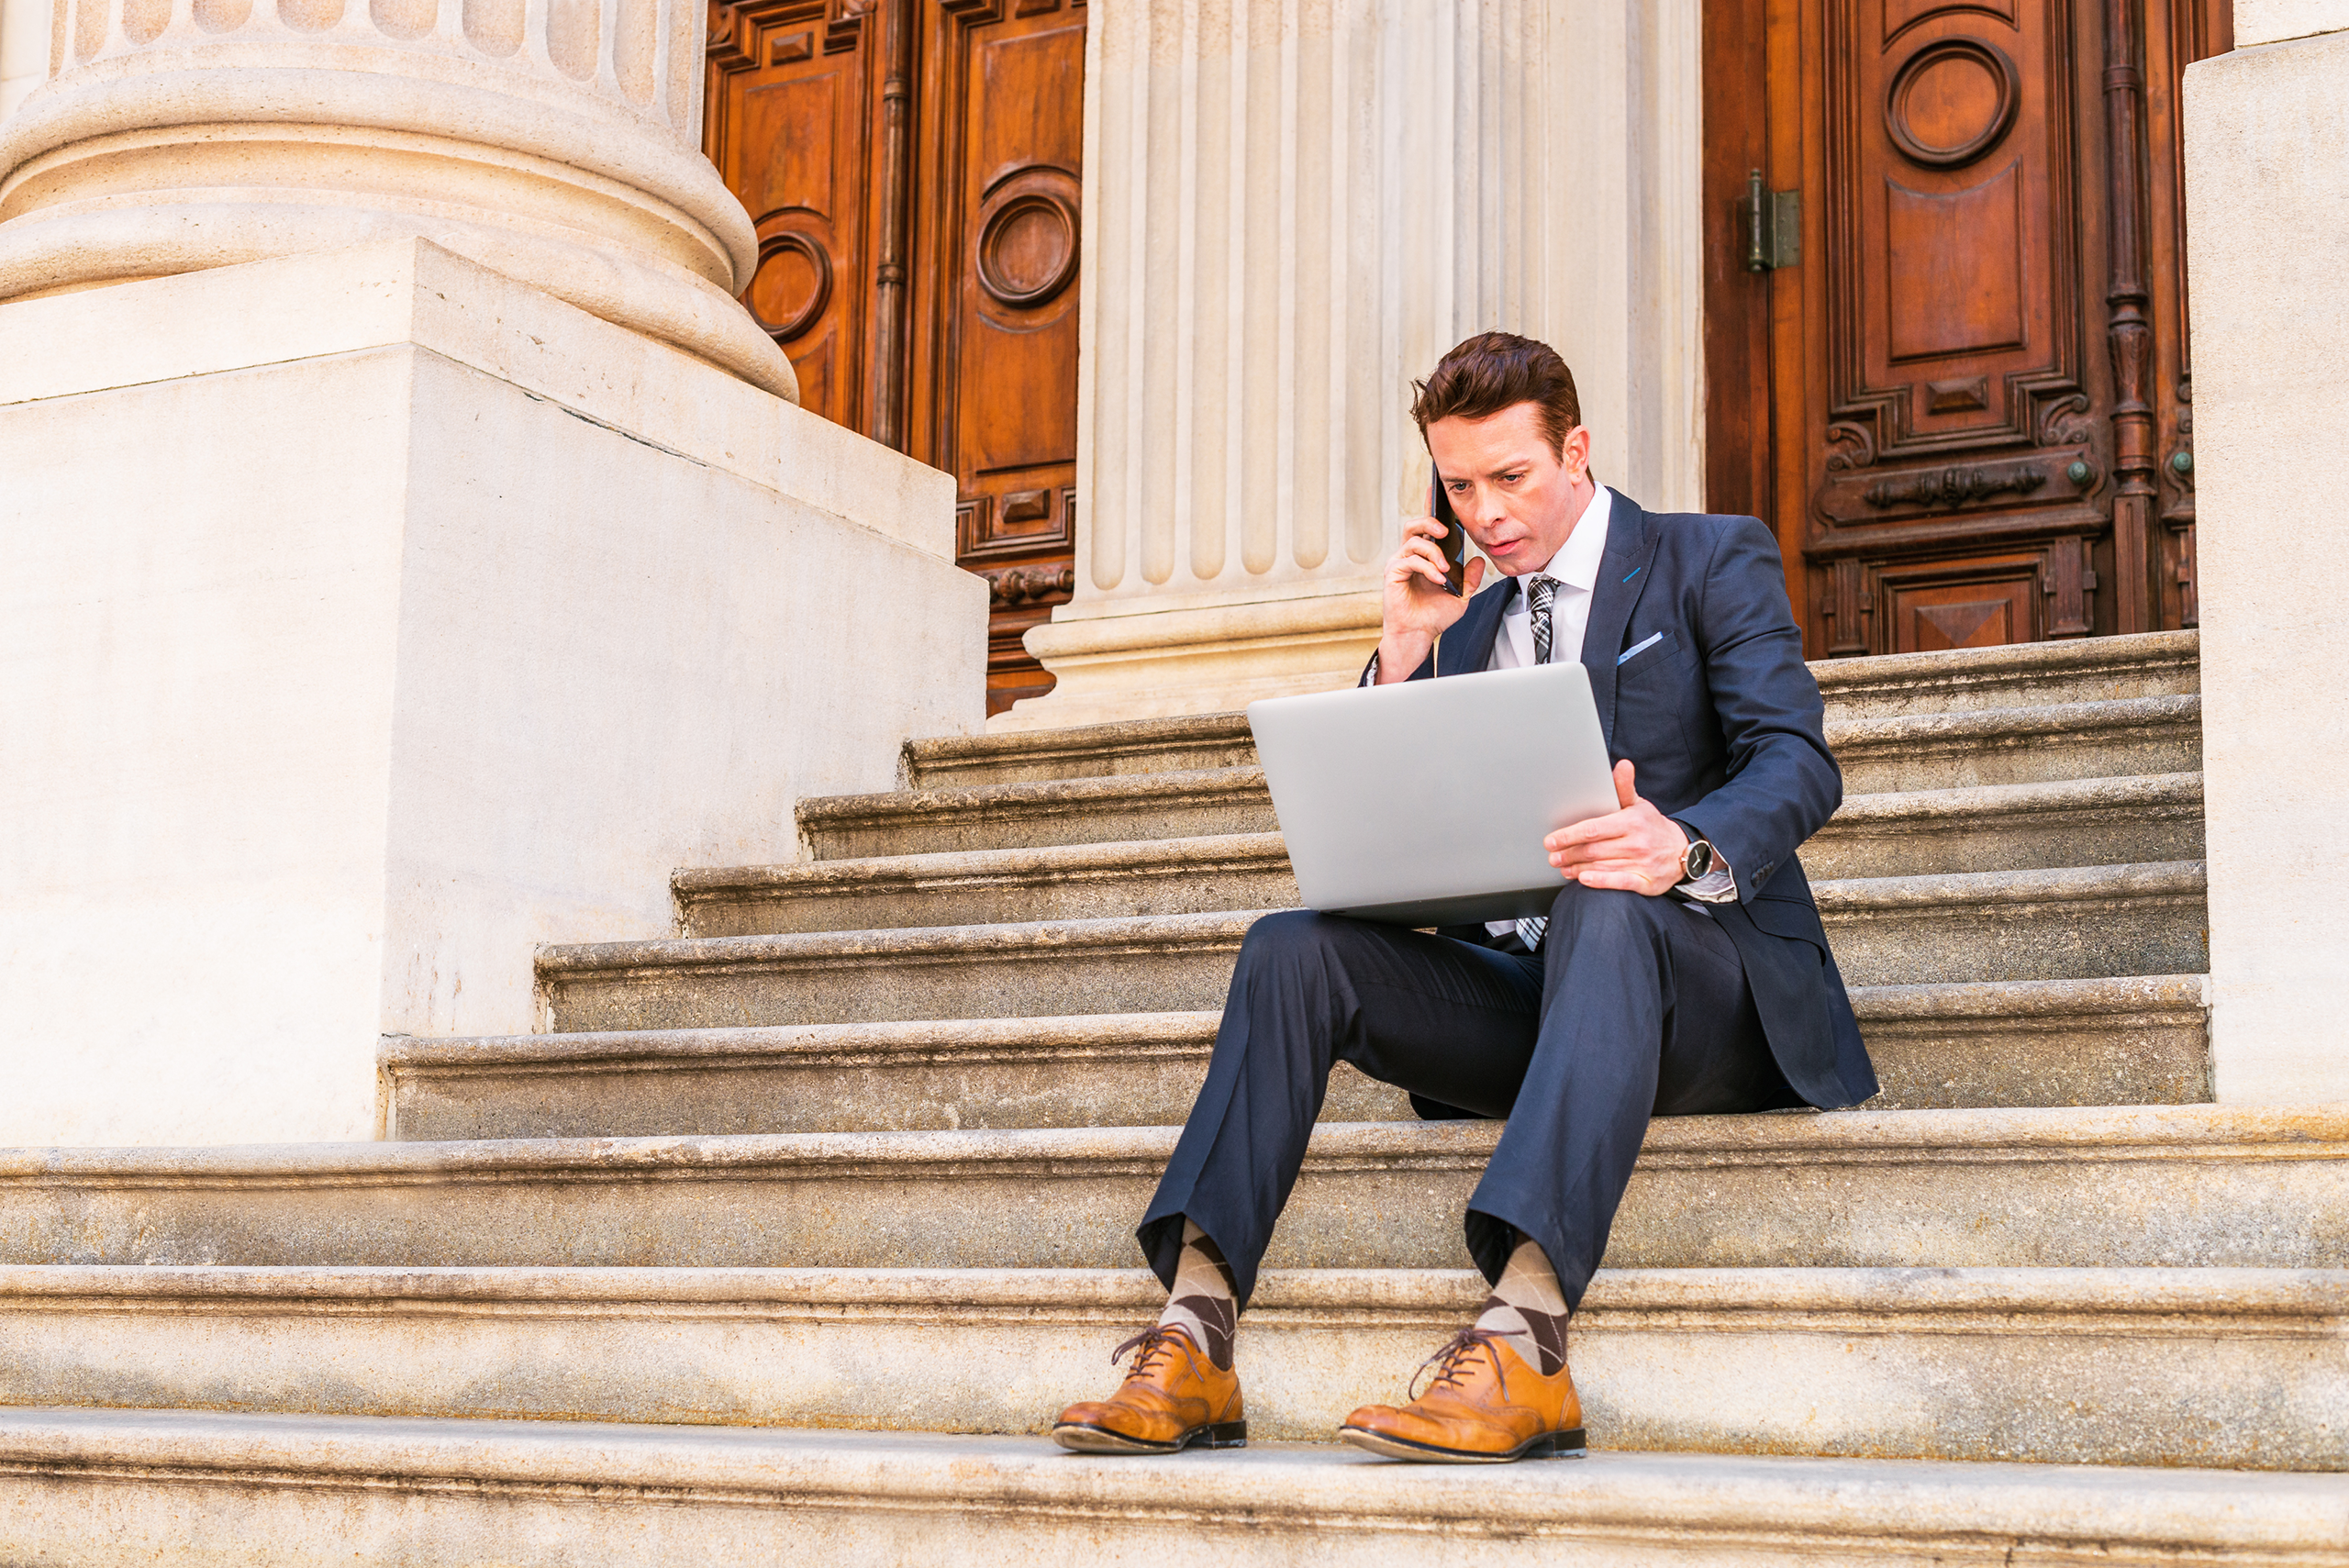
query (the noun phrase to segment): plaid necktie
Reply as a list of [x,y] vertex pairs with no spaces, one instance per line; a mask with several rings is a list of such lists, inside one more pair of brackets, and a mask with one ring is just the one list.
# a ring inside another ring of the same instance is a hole
[[[1538,573],[1528,580],[1527,589],[1531,616],[1535,666],[1550,663],[1553,640],[1553,605],[1557,581]],[[1529,952],[1539,951],[1546,927],[1545,917],[1526,917],[1517,920],[1517,934]]]
[[1529,579],[1527,591],[1531,614],[1534,665],[1539,666],[1550,663],[1553,642],[1553,605],[1557,582],[1544,575],[1535,575]]

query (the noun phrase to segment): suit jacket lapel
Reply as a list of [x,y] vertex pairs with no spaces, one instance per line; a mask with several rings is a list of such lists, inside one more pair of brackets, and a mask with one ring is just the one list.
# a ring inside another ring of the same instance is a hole
[[1509,577],[1473,596],[1460,620],[1442,637],[1435,674],[1442,676],[1482,672],[1486,668],[1502,616],[1520,586],[1517,580]]
[[1588,674],[1603,732],[1611,742],[1615,724],[1618,658],[1631,612],[1647,585],[1658,535],[1649,514],[1617,492],[1609,517],[1608,540],[1594,593],[1580,657]]

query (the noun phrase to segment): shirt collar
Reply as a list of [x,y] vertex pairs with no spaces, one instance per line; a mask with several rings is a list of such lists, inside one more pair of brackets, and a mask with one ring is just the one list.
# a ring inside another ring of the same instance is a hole
[[[1604,484],[1598,485],[1564,544],[1543,567],[1526,576],[1546,575],[1585,593],[1592,592],[1604,556],[1611,515],[1611,491]],[[1527,604],[1526,595],[1518,594],[1510,609],[1522,610]]]

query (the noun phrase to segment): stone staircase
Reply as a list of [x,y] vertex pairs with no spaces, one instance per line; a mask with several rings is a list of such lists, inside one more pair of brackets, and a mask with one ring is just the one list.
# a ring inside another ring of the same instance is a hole
[[1594,1456],[1473,1473],[1383,1464],[1320,1442],[1353,1405],[1396,1396],[1403,1376],[1482,1299],[1459,1242],[1459,1214],[1496,1137],[1492,1124],[1418,1124],[1397,1093],[1341,1067],[1241,1340],[1254,1448],[1152,1462],[1063,1457],[1029,1433],[1114,1381],[1106,1352],[1159,1305],[1130,1235],[1200,1077],[1237,946],[1252,920],[1297,896],[1243,720],[1230,716],[912,743],[900,792],[802,803],[807,860],[787,866],[679,872],[676,938],[542,951],[543,1034],[384,1044],[384,1142],[355,1145],[18,1152],[0,1157],[0,1562],[229,1561],[1001,1562],[1008,1552],[1174,1562],[1805,1561],[2349,1562],[2349,1110],[2210,1105],[2197,671],[2191,633],[1821,665],[1847,802],[1804,854],[1887,1092],[1864,1110],[1659,1121],[1575,1331]]

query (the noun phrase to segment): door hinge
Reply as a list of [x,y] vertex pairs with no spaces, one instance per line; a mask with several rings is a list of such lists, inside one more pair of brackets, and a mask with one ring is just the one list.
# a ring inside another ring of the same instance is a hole
[[1750,172],[1746,200],[1747,270],[1756,272],[1798,265],[1800,259],[1800,195],[1798,191],[1769,192],[1759,169]]

